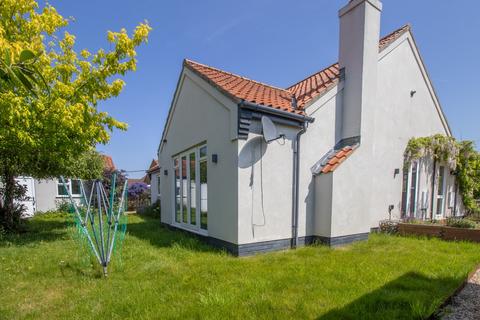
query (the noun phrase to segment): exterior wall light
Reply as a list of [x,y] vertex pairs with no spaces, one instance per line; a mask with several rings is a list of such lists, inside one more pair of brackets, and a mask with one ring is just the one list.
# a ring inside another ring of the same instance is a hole
[[400,169],[399,168],[395,168],[394,171],[394,179],[396,176],[397,175],[400,173]]

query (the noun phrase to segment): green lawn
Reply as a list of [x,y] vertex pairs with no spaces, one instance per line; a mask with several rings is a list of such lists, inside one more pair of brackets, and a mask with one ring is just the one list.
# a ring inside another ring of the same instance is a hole
[[11,319],[23,318],[36,319],[166,319],[170,318],[197,319],[411,319],[426,317],[459,285],[480,260],[480,245],[466,243],[445,242],[435,239],[404,238],[384,235],[371,235],[370,240],[339,249],[317,246],[244,258],[236,258],[203,244],[194,238],[179,232],[173,232],[159,226],[158,221],[133,215],[129,217],[129,224],[121,259],[116,256],[107,279],[102,278],[100,269],[82,254],[78,253],[79,245],[74,239],[74,231],[66,216],[58,215],[39,216],[29,223],[29,233],[0,240],[0,318]]

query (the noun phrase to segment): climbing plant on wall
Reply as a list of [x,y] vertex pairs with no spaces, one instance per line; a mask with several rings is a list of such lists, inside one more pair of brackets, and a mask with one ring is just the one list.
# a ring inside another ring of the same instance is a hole
[[435,160],[447,163],[452,171],[456,169],[459,152],[459,145],[455,138],[438,134],[430,136],[426,137],[412,138],[408,143],[404,153],[405,159],[405,166],[409,167],[412,161],[425,157],[430,157]]
[[437,161],[446,163],[452,172],[456,175],[459,188],[466,210],[470,212],[478,212],[480,209],[475,199],[480,198],[480,153],[476,151],[473,141],[458,141],[454,138],[439,134],[426,137],[412,138],[408,143],[404,153],[404,164],[405,168],[409,167],[412,161],[427,157]]

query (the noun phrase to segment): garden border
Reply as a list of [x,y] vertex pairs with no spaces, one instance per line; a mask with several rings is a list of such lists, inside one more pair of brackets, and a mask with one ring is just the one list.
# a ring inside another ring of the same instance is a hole
[[440,225],[417,224],[403,223],[398,223],[398,233],[401,235],[411,235],[424,236],[437,237],[444,240],[455,241],[463,241],[480,242],[480,229],[468,229],[464,228],[452,227]]
[[468,274],[466,278],[462,283],[457,289],[453,291],[453,293],[446,298],[442,303],[427,319],[428,320],[440,320],[442,315],[439,313],[447,306],[453,302],[454,297],[458,295],[466,286],[472,278],[476,273],[476,272],[480,270],[480,264],[477,264],[475,268],[470,272]]

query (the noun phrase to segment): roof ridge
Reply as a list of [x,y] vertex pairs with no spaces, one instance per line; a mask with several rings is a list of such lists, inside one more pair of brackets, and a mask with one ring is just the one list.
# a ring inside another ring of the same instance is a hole
[[329,69],[333,67],[339,63],[337,62],[336,62],[318,71],[313,73],[301,80],[290,86],[285,89],[286,90],[290,91],[292,88],[301,83],[307,79],[308,79]]
[[406,24],[399,28],[382,37],[380,40],[380,41],[385,39],[389,37],[390,36],[394,35],[396,33],[400,32],[404,32],[412,29],[412,27],[411,23],[406,23]]
[[215,71],[223,73],[229,75],[240,78],[244,80],[248,81],[264,86],[269,87],[276,90],[280,90],[288,94],[292,94],[290,91],[284,88],[277,87],[272,85],[268,84],[255,80],[233,73],[214,67],[194,61],[190,59],[184,59],[184,64],[187,63],[191,63],[215,70]]

